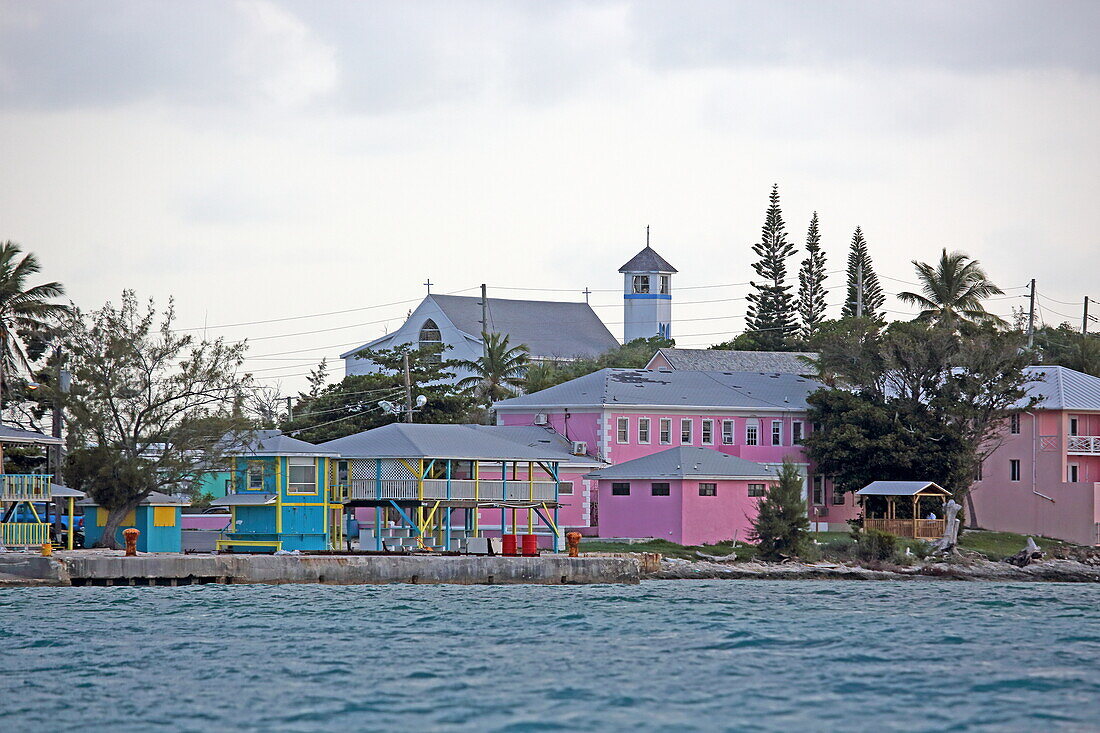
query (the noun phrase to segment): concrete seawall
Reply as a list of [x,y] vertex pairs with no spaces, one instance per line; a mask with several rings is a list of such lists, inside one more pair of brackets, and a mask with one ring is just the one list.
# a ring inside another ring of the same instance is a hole
[[60,553],[54,559],[12,554],[0,556],[0,574],[58,585],[174,585],[198,583],[284,584],[289,583],[361,584],[411,583],[432,584],[545,584],[638,583],[643,573],[639,561],[626,558],[546,556],[536,557],[438,556],[369,556],[207,555],[155,554],[127,557],[118,554],[80,553]]

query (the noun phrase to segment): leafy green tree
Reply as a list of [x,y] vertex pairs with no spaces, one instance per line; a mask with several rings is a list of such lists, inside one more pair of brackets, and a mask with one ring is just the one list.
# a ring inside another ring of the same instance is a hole
[[809,526],[803,479],[797,468],[789,459],[785,459],[778,476],[778,481],[768,489],[765,497],[758,502],[756,515],[751,524],[749,539],[756,544],[758,555],[767,560],[778,560],[797,556],[803,553],[807,547]]
[[803,260],[799,271],[798,312],[801,322],[801,336],[805,339],[811,338],[824,318],[826,306],[824,284],[826,277],[826,258],[820,243],[819,222],[816,210],[811,219],[807,233],[806,244],[807,257]]
[[977,261],[958,251],[948,253],[944,247],[940,261],[934,265],[913,260],[922,292],[918,293],[907,291],[898,293],[897,297],[904,303],[922,308],[916,319],[953,325],[962,322],[1006,324],[1002,319],[986,311],[981,301],[993,295],[1003,294],[1002,290],[990,281]]
[[952,491],[957,500],[966,499],[971,524],[977,521],[968,490],[978,466],[1000,443],[1007,417],[1027,407],[1026,389],[1030,380],[1023,370],[1030,360],[1020,333],[1000,331],[990,325],[963,324],[962,329],[920,321],[894,323],[882,332],[869,325],[869,319],[851,319],[832,324],[820,334],[818,368],[827,386],[810,396],[810,420],[820,427],[806,439],[806,449],[822,473],[833,476],[838,490],[851,492],[876,479],[931,479]]
[[861,229],[858,225],[852,237],[847,264],[847,299],[842,308],[842,318],[856,317],[860,274],[862,273],[863,315],[877,320],[881,322],[885,320],[882,310],[885,303],[885,297],[883,293],[869,253],[868,246]]
[[159,317],[152,301],[142,308],[132,291],[125,291],[118,307],[109,303],[89,314],[73,313],[66,321],[66,344],[72,372],[71,391],[66,397],[70,452],[66,474],[69,484],[84,491],[109,512],[100,546],[116,547],[116,532],[123,517],[153,491],[178,492],[189,487],[192,480],[206,466],[219,464],[226,452],[235,446],[226,435],[246,436],[249,425],[238,409],[249,380],[240,374],[245,344],[202,340],[173,331],[174,311],[171,305]]
[[1062,366],[1095,376],[1100,376],[1100,333],[1089,333],[1082,335],[1079,330],[1066,322],[1055,327],[1046,325],[1036,327],[1034,335],[1035,349],[1035,363]]
[[782,350],[788,338],[796,329],[796,312],[794,299],[786,282],[786,261],[795,251],[795,245],[787,240],[779,199],[777,183],[772,189],[762,231],[761,241],[753,245],[753,252],[759,257],[752,267],[762,282],[752,282],[753,291],[746,297],[749,303],[746,319],[747,331],[753,334],[767,350]]
[[22,249],[10,240],[0,244],[0,388],[6,393],[11,385],[12,378],[20,369],[29,373],[32,369],[31,362],[44,353],[46,346],[53,338],[59,320],[70,311],[66,306],[50,301],[64,295],[64,287],[56,281],[31,286],[27,280],[41,271],[41,265],[33,252],[20,256]]
[[526,373],[529,363],[529,351],[526,345],[510,346],[508,334],[488,333],[483,332],[484,354],[474,360],[459,360],[452,362],[452,366],[471,372],[471,376],[465,377],[457,383],[456,388],[474,395],[477,400],[487,408],[491,407],[492,403],[513,395],[524,386]]
[[478,419],[470,396],[455,393],[450,381],[454,376],[450,362],[441,358],[444,353],[439,347],[415,348],[407,343],[394,348],[360,352],[357,357],[371,360],[379,368],[376,373],[346,376],[341,382],[324,387],[311,385],[309,392],[300,394],[295,407],[293,420],[282,419],[281,429],[309,442],[320,443],[378,427],[394,422],[398,417],[381,409],[378,403],[382,401],[404,403],[404,359],[408,357],[413,399],[423,394],[428,402],[414,414],[416,422],[431,423],[458,423]]

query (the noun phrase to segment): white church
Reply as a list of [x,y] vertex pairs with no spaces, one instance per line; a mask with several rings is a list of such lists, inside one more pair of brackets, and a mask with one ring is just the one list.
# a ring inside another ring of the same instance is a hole
[[[365,350],[390,349],[404,344],[448,347],[444,359],[475,360],[483,354],[482,332],[507,334],[511,345],[526,344],[532,361],[570,361],[582,358],[592,358],[619,346],[620,342],[600,319],[588,303],[487,298],[483,318],[482,297],[428,294],[397,330],[341,354],[348,375],[367,374],[379,370],[373,362],[357,355]],[[648,245],[619,269],[624,277],[624,342],[656,336],[671,338],[672,275],[678,271]],[[463,378],[467,374],[457,374],[455,380]]]

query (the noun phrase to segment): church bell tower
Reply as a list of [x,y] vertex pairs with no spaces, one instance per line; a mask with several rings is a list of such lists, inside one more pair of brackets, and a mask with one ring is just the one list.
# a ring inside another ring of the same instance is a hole
[[639,338],[650,338],[656,336],[671,338],[671,312],[672,302],[671,277],[678,271],[649,246],[649,230],[647,226],[646,247],[620,268],[619,272],[624,274],[624,343]]

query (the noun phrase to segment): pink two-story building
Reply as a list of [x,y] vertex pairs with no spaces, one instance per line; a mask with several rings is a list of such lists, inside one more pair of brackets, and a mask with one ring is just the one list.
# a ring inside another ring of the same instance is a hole
[[1050,536],[1082,544],[1100,544],[1100,378],[1059,366],[1033,366],[1026,369],[1034,380],[1028,392],[1039,400],[1033,408],[1010,419],[1004,428],[1000,444],[984,462],[978,478],[971,488],[977,524],[986,529]]
[[[817,382],[795,374],[659,370],[605,369],[539,392],[496,403],[499,425],[549,426],[573,443],[581,443],[586,453],[616,466],[677,447],[703,448],[734,456],[773,472],[787,457],[799,466],[805,476],[810,518],[816,530],[847,528],[846,520],[859,515],[852,496],[834,495],[829,480],[814,473],[801,444],[812,428],[807,419],[807,396],[821,386]],[[595,478],[585,478],[580,488],[582,531],[603,536],[655,536],[652,527],[673,525],[680,520],[655,517],[655,513],[684,510],[631,495],[629,501],[615,500]],[[739,509],[705,532],[696,532],[692,518],[680,523],[683,536],[698,541],[712,542],[733,538],[743,526],[744,513]],[[755,509],[755,501],[749,503],[749,513]]]

